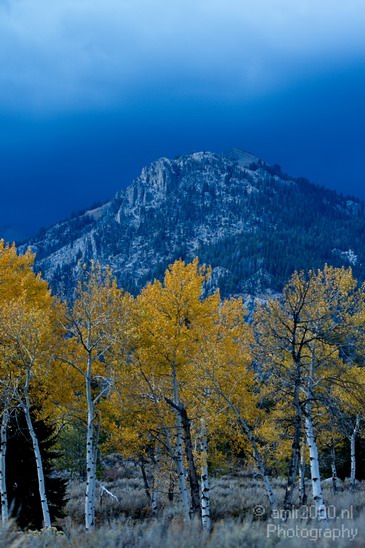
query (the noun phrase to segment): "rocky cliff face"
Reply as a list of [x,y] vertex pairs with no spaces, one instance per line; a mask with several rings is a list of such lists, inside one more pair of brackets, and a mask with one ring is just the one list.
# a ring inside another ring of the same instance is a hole
[[133,292],[137,291],[149,280],[161,276],[167,265],[179,257],[189,260],[196,256],[213,266],[212,286],[219,284],[225,293],[259,293],[269,289],[278,290],[295,268],[320,267],[326,262],[336,265],[353,265],[357,274],[363,276],[365,260],[362,242],[365,226],[364,206],[360,201],[339,196],[334,192],[317,187],[302,179],[293,179],[282,173],[278,166],[270,166],[249,154],[235,149],[225,154],[201,152],[172,159],[162,158],[145,168],[129,187],[121,191],[108,203],[54,226],[28,243],[37,254],[36,265],[56,290],[70,291],[82,264],[93,258],[111,266],[123,287]]

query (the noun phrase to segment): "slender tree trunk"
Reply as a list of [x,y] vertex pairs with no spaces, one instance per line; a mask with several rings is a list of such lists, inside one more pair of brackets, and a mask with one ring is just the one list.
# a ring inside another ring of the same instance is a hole
[[350,483],[350,488],[355,491],[356,485],[356,439],[360,426],[360,417],[359,413],[356,417],[355,425],[352,433],[349,439],[350,439],[351,464]]
[[199,483],[198,476],[196,469],[193,451],[193,446],[191,436],[191,423],[188,417],[187,412],[184,406],[180,404],[179,408],[181,415],[184,437],[185,453],[188,465],[188,474],[191,496],[191,500],[190,517],[200,512],[201,508],[200,499]]
[[[261,462],[258,462],[259,469],[263,478],[264,482],[264,485],[271,509],[273,512],[276,508],[276,498],[273,491],[270,478],[266,468],[263,463],[260,454],[259,458]],[[256,460],[257,462],[258,455],[256,456]]]
[[[188,494],[186,485],[184,464],[183,455],[182,426],[181,414],[175,409],[176,438],[175,459],[177,469],[180,492],[183,509],[184,514],[186,518],[190,518],[190,508]],[[173,403],[177,409],[179,406],[178,387],[176,375],[176,366],[173,364],[172,370],[173,392]]]
[[208,443],[206,429],[203,424],[201,432],[201,510],[202,526],[205,531],[210,532],[212,527],[212,523],[210,509],[210,492],[209,483],[208,460]]
[[337,481],[338,479],[337,475],[336,460],[336,456],[334,444],[332,442],[331,449],[331,462],[332,482],[333,494],[336,495],[338,491],[338,485]]
[[46,529],[51,528],[51,522],[48,501],[45,488],[45,482],[43,466],[39,445],[37,436],[34,430],[33,424],[30,413],[30,402],[28,393],[29,377],[29,372],[27,378],[26,385],[24,389],[24,396],[25,402],[22,406],[24,412],[29,433],[31,437],[34,453],[36,465],[40,498],[43,517],[44,526]]
[[226,402],[236,417],[239,426],[244,436],[247,436],[251,444],[254,459],[258,467],[261,476],[262,476],[266,493],[272,513],[277,508],[277,504],[275,495],[273,491],[269,474],[262,457],[261,452],[257,443],[254,435],[248,423],[244,420],[239,411],[227,396],[223,392],[220,388],[216,386],[219,394]]
[[141,469],[144,486],[145,492],[148,499],[151,500],[151,495],[150,488],[146,472],[145,466],[145,462],[143,458],[142,458],[140,462],[140,467]]
[[299,398],[299,391],[300,387],[298,377],[294,389],[294,404],[296,415],[295,414],[294,430],[291,459],[290,461],[288,473],[287,482],[284,500],[284,510],[290,510],[293,504],[293,495],[300,459],[300,446],[301,434],[302,416]]
[[182,434],[181,418],[179,414],[180,413],[176,413],[176,440],[175,459],[177,468],[178,478],[180,490],[181,499],[185,516],[188,517],[190,516],[190,508],[188,494],[186,485],[184,464],[183,459]]
[[[240,412],[217,383],[214,383],[216,391],[219,395],[228,405],[228,406],[236,417],[237,422],[244,436],[247,436],[251,444],[253,455],[263,480],[266,493],[270,504],[271,512],[275,511],[277,507],[276,498],[272,488],[270,477],[265,465],[258,445],[255,437],[249,424],[245,421]],[[212,380],[215,380],[211,377]]]
[[174,498],[174,478],[172,473],[170,473],[169,481],[168,494],[168,498],[169,502],[173,502]]
[[152,479],[151,492],[151,504],[152,516],[156,516],[158,512],[158,493],[156,487],[156,480],[154,475]]
[[7,440],[7,431],[10,417],[7,402],[5,402],[4,408],[2,416],[1,427],[0,459],[0,488],[1,500],[2,520],[2,524],[4,528],[7,525],[9,516],[8,499],[6,481],[6,462]]
[[319,466],[319,460],[318,449],[314,433],[312,411],[312,407],[310,401],[311,396],[309,393],[307,397],[309,400],[305,407],[305,423],[307,443],[309,451],[311,476],[313,497],[317,516],[319,521],[326,520],[326,508],[324,504],[321,487],[321,482]]
[[87,407],[87,435],[86,458],[86,482],[85,505],[85,526],[88,531],[93,528],[95,524],[95,509],[96,487],[96,463],[95,440],[94,423],[95,413],[91,387],[91,380],[92,356],[89,350],[88,357],[87,374],[85,378]]
[[306,466],[305,457],[305,442],[303,439],[301,446],[301,452],[299,470],[299,501],[300,505],[304,505],[307,501],[307,497],[305,487],[305,464]]
[[155,473],[153,473],[151,484],[149,483],[146,471],[145,465],[145,461],[142,457],[140,464],[143,480],[144,485],[146,494],[149,500],[151,507],[152,514],[155,516],[158,512],[158,496],[156,488]]

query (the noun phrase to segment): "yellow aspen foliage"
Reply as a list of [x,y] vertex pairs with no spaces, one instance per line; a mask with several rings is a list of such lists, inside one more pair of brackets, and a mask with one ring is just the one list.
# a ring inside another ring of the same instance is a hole
[[189,409],[196,398],[196,370],[193,364],[194,358],[215,321],[215,315],[219,305],[219,293],[203,298],[203,287],[210,274],[210,270],[198,264],[198,258],[186,265],[183,261],[176,261],[166,272],[163,283],[156,281],[145,288],[137,299],[138,329],[138,340],[136,344],[135,366],[139,370],[145,385],[145,389],[159,406],[165,407],[165,414],[169,409],[165,397],[173,400],[174,390],[178,390],[178,397]]
[[116,361],[123,355],[126,338],[125,323],[130,297],[118,288],[111,270],[97,262],[92,262],[90,268],[84,267],[82,278],[77,286],[72,306],[58,318],[67,340],[64,351],[58,358],[64,365],[67,371],[71,368],[77,373],[84,386],[83,390],[77,401],[86,424],[86,462],[85,525],[87,529],[93,529],[95,522],[96,471],[97,454],[101,424],[101,403],[111,393],[113,385],[113,371]]
[[7,442],[7,432],[10,413],[14,408],[24,413],[33,448],[37,473],[39,494],[45,528],[51,528],[51,520],[48,503],[42,459],[37,435],[34,429],[32,413],[43,411],[45,402],[49,394],[47,383],[52,366],[55,348],[59,341],[55,321],[55,300],[51,295],[46,282],[42,280],[40,275],[35,275],[32,269],[35,257],[28,251],[25,256],[17,256],[15,246],[4,245],[1,241],[0,246],[0,343],[3,350],[0,363],[1,371],[1,402],[2,406],[1,431],[1,475],[2,517],[3,523],[7,521],[6,466],[5,457]]
[[47,282],[33,272],[34,256],[29,250],[25,255],[17,255],[15,245],[6,245],[1,240],[0,245],[0,338],[3,349],[1,361],[3,370],[2,379],[8,374],[21,385],[22,379],[27,368],[32,367],[32,384],[30,388],[34,392],[32,399],[39,404],[44,401],[47,393],[47,384],[51,370],[51,364],[54,350],[59,341],[59,332],[56,327],[55,318],[56,301],[51,295]]
[[[288,470],[288,481],[284,505],[286,509],[290,507],[300,455],[304,426],[311,455],[310,459],[314,500],[321,519],[325,519],[325,508],[320,490],[318,450],[316,435],[323,425],[325,416],[335,411],[336,405],[333,387],[349,388],[348,380],[351,375],[351,364],[355,355],[354,350],[359,333],[358,320],[362,304],[361,296],[350,269],[326,266],[321,271],[310,270],[306,276],[303,272],[295,272],[285,287],[281,298],[272,298],[258,308],[255,318],[255,359],[265,381],[265,393],[270,403],[280,439],[285,442],[289,433],[293,440]],[[286,400],[288,411],[283,414],[283,405]]]
[[237,417],[233,412],[233,407],[253,430],[258,427],[264,415],[258,408],[260,397],[256,390],[257,380],[252,365],[252,359],[250,348],[252,341],[252,333],[251,329],[245,320],[245,313],[241,299],[232,298],[223,302],[216,310],[213,324],[209,332],[206,332],[202,342],[194,358],[196,384],[199,388],[196,392],[199,397],[200,412],[205,418],[213,451],[213,443],[219,444],[222,437],[226,437],[239,452],[246,448],[247,455],[251,453],[251,444],[247,438],[237,426]]

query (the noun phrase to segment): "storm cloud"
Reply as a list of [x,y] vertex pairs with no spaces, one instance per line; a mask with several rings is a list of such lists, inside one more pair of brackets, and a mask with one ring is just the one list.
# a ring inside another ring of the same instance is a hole
[[365,198],[363,158],[365,115],[365,3],[361,0],[153,0],[0,0],[0,237],[21,239],[95,201],[106,200],[138,174],[142,166],[161,156],[173,156],[199,150],[221,151],[234,146],[243,148],[271,163],[279,163],[291,174],[305,176],[318,183]]
[[41,110],[114,106],[141,97],[163,93],[187,97],[218,97],[227,101],[237,97],[243,99],[284,87],[294,81],[362,57],[365,51],[365,9],[362,1],[310,0],[183,0],[154,0],[51,0],[3,0],[0,4],[0,105],[2,109]]

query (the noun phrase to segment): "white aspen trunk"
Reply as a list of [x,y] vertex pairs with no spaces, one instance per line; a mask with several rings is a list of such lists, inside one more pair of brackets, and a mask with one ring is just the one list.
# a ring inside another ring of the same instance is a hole
[[152,515],[156,516],[158,512],[158,495],[156,487],[155,478],[156,477],[153,477],[151,485],[151,507]]
[[92,489],[93,497],[91,497],[93,501],[92,507],[93,509],[93,525],[95,525],[96,501],[97,479],[97,471],[96,473],[97,465],[98,447],[99,443],[100,425],[99,419],[95,425],[96,414],[95,409],[95,404],[93,403],[94,420],[93,421],[93,470],[92,485]]
[[182,435],[182,431],[181,418],[177,412],[176,414],[176,428],[177,432],[176,439],[176,446],[175,455],[178,477],[181,497],[184,513],[186,517],[190,517],[190,507],[187,489],[186,484],[185,472],[183,458]]
[[299,480],[298,484],[299,494],[299,502],[301,505],[305,504],[306,500],[305,483],[305,442],[303,439],[301,446],[301,451],[299,469]]
[[96,487],[96,458],[94,432],[94,406],[92,396],[91,383],[92,377],[91,379],[92,358],[90,350],[88,356],[87,374],[85,378],[87,407],[87,435],[86,458],[86,482],[85,505],[85,526],[88,531],[93,528],[95,524],[95,509]]
[[338,478],[337,476],[336,461],[335,447],[332,443],[331,449],[331,462],[332,482],[333,494],[337,494],[338,488],[337,480]]
[[[182,433],[182,421],[180,413],[176,410],[175,414],[176,420],[176,441],[175,458],[177,469],[180,491],[184,514],[186,518],[190,518],[190,506],[186,483],[183,456],[183,449],[182,442],[183,438]],[[178,387],[176,375],[176,368],[173,363],[172,369],[173,391],[173,401],[176,406],[179,407]]]
[[151,460],[152,460],[152,470],[151,493],[151,506],[152,516],[156,516],[158,512],[158,507],[159,503],[158,496],[158,490],[156,486],[157,482],[156,479],[158,476],[159,465],[160,453],[159,447],[160,446],[156,445],[153,452]]
[[307,403],[305,407],[305,424],[307,443],[309,451],[312,488],[314,502],[316,510],[316,514],[319,521],[323,521],[327,519],[326,512],[326,508],[324,504],[321,487],[321,483],[319,465],[319,460],[318,449],[314,433],[312,411],[312,407],[310,403]]
[[273,511],[276,510],[276,498],[273,491],[270,478],[266,471],[266,468],[263,468],[264,471],[262,471],[262,467],[259,466],[264,482],[265,489],[269,500],[270,506]]
[[9,516],[8,499],[6,481],[6,462],[7,440],[7,430],[10,416],[9,415],[9,411],[6,402],[5,404],[1,424],[1,432],[0,455],[0,490],[1,500],[2,522],[3,527],[7,526]]
[[29,374],[28,375],[26,385],[24,390],[25,402],[22,406],[25,414],[28,430],[30,434],[32,442],[35,458],[37,471],[38,483],[44,526],[47,529],[51,528],[51,522],[49,509],[47,495],[46,497],[45,483],[42,459],[39,447],[38,439],[34,430],[30,412],[30,403],[28,394]]
[[354,490],[356,486],[356,439],[360,426],[360,417],[359,413],[356,417],[356,422],[352,433],[349,439],[350,439],[351,462],[350,485],[351,489]]
[[289,510],[292,508],[294,491],[298,469],[300,465],[300,447],[302,424],[302,412],[299,399],[300,389],[300,365],[298,361],[296,363],[296,376],[293,396],[295,412],[294,427],[291,458],[289,465],[285,495],[283,505],[285,510]]
[[158,454],[153,454],[152,452],[151,459],[152,467],[152,471],[151,480],[149,481],[147,476],[144,459],[142,457],[141,464],[141,468],[145,489],[146,494],[150,502],[152,515],[156,516],[158,512],[158,492],[156,488],[156,480],[158,464]]
[[202,426],[201,435],[201,462],[202,460],[201,469],[201,512],[202,526],[205,531],[210,532],[212,527],[212,523],[210,509],[210,492],[209,483],[208,462],[207,458],[208,452],[208,443],[206,430],[205,426]]

